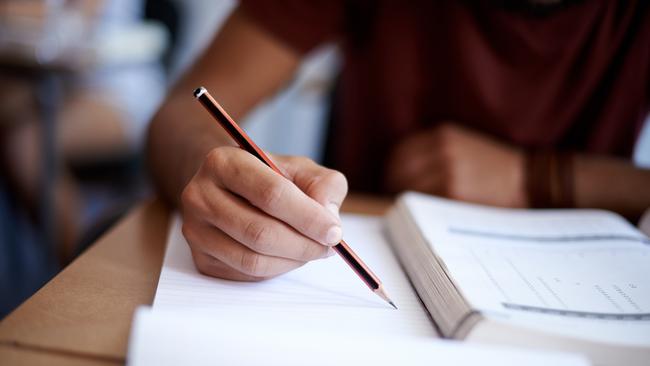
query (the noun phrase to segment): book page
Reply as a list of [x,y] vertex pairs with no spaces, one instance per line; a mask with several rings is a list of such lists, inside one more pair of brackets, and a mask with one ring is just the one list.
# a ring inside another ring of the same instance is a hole
[[202,275],[196,270],[187,244],[181,232],[181,223],[179,217],[173,218],[166,253],[153,306],[157,309],[227,313],[231,318],[257,318],[261,327],[281,327],[287,324],[296,324],[305,330],[312,328],[335,331],[341,333],[392,334],[407,337],[418,337],[433,338],[437,335],[433,324],[382,234],[380,219],[366,216],[342,215],[344,235],[347,242],[375,273],[382,279],[384,286],[399,309],[395,310],[369,290],[366,286],[339,256],[313,261],[298,269],[273,279],[255,283],[223,280]]
[[406,202],[423,235],[430,244],[457,286],[472,306],[489,317],[518,322],[551,331],[610,342],[618,342],[648,345],[650,341],[650,240],[619,216],[604,211],[590,210],[512,210],[483,207],[412,194],[406,196]]

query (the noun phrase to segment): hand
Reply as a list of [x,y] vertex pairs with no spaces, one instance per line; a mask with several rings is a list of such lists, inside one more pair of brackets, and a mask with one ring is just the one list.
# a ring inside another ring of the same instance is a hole
[[443,124],[429,130],[409,137],[399,143],[389,157],[386,173],[386,185],[389,190],[396,192],[407,190],[414,190],[460,200],[503,207],[527,207],[527,202],[524,185],[524,156],[518,149],[508,146],[489,137],[453,124]]
[[330,247],[338,243],[342,236],[338,210],[347,192],[347,181],[341,173],[323,167],[306,158],[277,156],[271,157],[287,178],[276,173],[253,156],[241,149],[232,147],[220,147],[212,150],[207,156],[198,171],[185,188],[181,197],[181,207],[183,218],[183,233],[189,244],[197,268],[204,274],[234,280],[254,281],[273,277],[299,267],[308,261],[329,256],[334,253]]

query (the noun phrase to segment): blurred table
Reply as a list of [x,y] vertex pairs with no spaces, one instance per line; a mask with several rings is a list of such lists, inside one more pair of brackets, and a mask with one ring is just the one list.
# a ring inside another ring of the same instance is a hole
[[[152,303],[161,267],[168,228],[169,210],[162,202],[156,200],[141,204],[40,290],[0,322],[0,365],[112,365],[124,363],[133,312],[139,305]],[[390,200],[352,194],[341,208],[345,212],[382,215],[390,204]]]

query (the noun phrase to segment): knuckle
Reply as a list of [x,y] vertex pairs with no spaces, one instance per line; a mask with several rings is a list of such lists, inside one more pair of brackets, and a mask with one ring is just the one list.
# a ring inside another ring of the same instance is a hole
[[272,247],[276,240],[275,231],[269,226],[256,221],[251,221],[246,224],[244,231],[244,238],[252,249],[259,252],[266,253]]
[[292,156],[288,159],[292,165],[304,166],[309,165],[314,165],[315,163],[312,159],[302,156]]
[[322,251],[324,250],[320,250],[318,246],[314,245],[311,245],[307,244],[307,245],[302,246],[300,259],[307,261],[319,258],[323,255]]
[[297,172],[307,168],[312,165],[317,165],[314,161],[308,158],[301,156],[284,156],[283,159],[284,159],[282,169],[285,174],[289,176],[294,176]]
[[[179,208],[183,215],[189,218],[196,217],[191,220],[196,220],[196,218],[201,217],[205,218],[212,217],[216,214],[218,214],[219,208],[216,202],[209,199],[203,192],[199,185],[190,183],[185,187],[181,193]],[[184,218],[183,219],[183,227],[190,225],[197,225],[194,223],[188,223],[189,219]]]
[[321,187],[323,184],[324,180],[322,175],[312,175],[306,182],[304,187],[302,188],[305,193],[309,196],[313,197],[317,197],[321,191]]
[[193,187],[194,186],[190,183],[184,187],[181,193],[180,199],[182,204],[182,206],[194,206],[195,200],[195,193]]
[[191,253],[196,269],[201,273],[205,275],[211,276],[215,276],[216,274],[213,267],[210,262],[209,258],[204,255],[198,254],[201,252],[196,251],[191,248]]
[[184,223],[181,227],[181,231],[183,236],[186,240],[189,246],[193,253],[193,257],[195,255],[194,251],[201,252],[205,251],[207,249],[203,240],[202,242],[202,237],[199,233],[196,227],[192,224],[186,224]]
[[348,189],[348,183],[346,178],[344,174],[340,172],[335,170],[331,170],[329,173],[329,178],[333,185],[340,187],[343,192],[346,193]]
[[338,195],[339,191],[344,197],[347,192],[348,187],[347,180],[341,172],[335,170],[327,169],[324,173],[312,176],[306,184],[304,188],[306,194],[317,199],[327,197],[334,193]]
[[227,150],[221,147],[212,149],[206,156],[205,161],[208,168],[214,171],[218,172],[224,169],[228,166],[228,159],[229,161]]
[[262,256],[254,252],[246,251],[241,254],[240,260],[240,270],[244,273],[251,276],[258,277],[263,277],[267,276],[268,266]]
[[303,226],[303,230],[308,233],[315,233],[321,230],[323,225],[322,221],[320,221],[324,219],[319,215],[305,215],[302,221]]
[[281,200],[284,195],[285,191],[284,185],[277,182],[266,183],[261,192],[261,204],[264,208],[271,209],[275,208]]
[[199,272],[204,275],[219,278],[226,278],[225,273],[222,266],[218,259],[211,257],[203,257],[205,258],[196,263],[196,267]]
[[214,271],[213,268],[204,262],[196,265],[196,267],[200,274],[207,276],[214,277],[219,277],[219,274]]
[[181,230],[182,234],[184,237],[188,242],[188,243],[192,243],[193,242],[192,237],[193,239],[193,232],[191,228],[188,224],[184,222],[181,227]]
[[191,228],[189,224],[187,219],[184,216],[183,218],[181,227],[181,231],[183,235],[187,237],[190,234]]
[[188,209],[191,211],[195,211],[203,206],[203,197],[200,188],[195,183],[191,182],[184,187],[180,197],[180,201],[181,209],[185,210]]
[[215,273],[214,269],[209,262],[209,261],[203,259],[199,259],[195,258],[195,265],[197,269],[201,274],[209,276],[217,277],[217,273]]

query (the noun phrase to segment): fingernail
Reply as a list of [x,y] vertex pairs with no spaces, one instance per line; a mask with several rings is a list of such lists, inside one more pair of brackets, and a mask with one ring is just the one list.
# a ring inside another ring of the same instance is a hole
[[330,245],[334,245],[339,243],[341,240],[342,235],[342,231],[340,227],[338,226],[333,226],[327,231],[326,238],[326,243]]
[[332,213],[333,213],[336,218],[340,220],[339,209],[338,205],[337,205],[333,203],[327,203],[325,207]]

